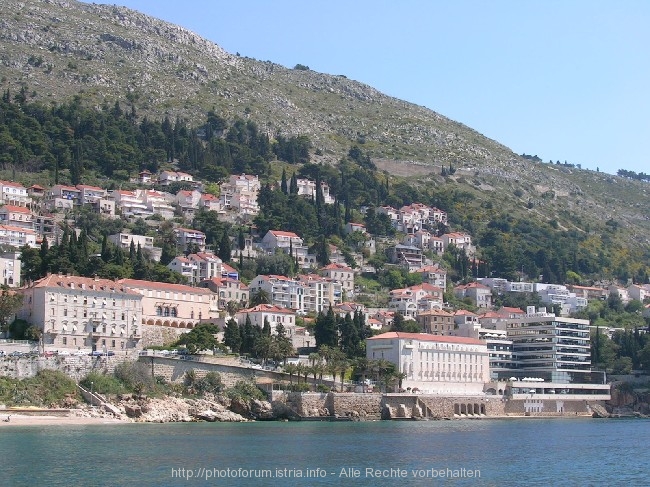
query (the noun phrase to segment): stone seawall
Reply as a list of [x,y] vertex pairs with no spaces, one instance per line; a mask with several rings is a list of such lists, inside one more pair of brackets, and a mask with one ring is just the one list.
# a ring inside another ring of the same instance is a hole
[[288,406],[301,417],[305,418],[326,417],[342,418],[346,417],[364,419],[379,419],[381,414],[382,394],[374,394],[336,393],[331,392],[327,393],[288,393],[283,396],[276,396],[277,400],[285,401]]
[[505,405],[503,400],[496,397],[474,396],[462,396],[452,397],[428,395],[396,394],[385,394],[382,403],[382,418],[386,419],[405,418],[425,418],[438,419],[460,417],[495,417],[504,415]]
[[202,378],[209,372],[216,372],[220,374],[222,382],[226,387],[231,387],[241,380],[251,380],[261,385],[278,381],[286,381],[288,377],[286,374],[240,366],[238,360],[229,358],[219,359],[189,359],[169,358],[157,356],[141,356],[139,361],[150,366],[153,377],[163,377],[167,381],[177,383],[183,383],[187,371],[193,370],[197,378]]
[[116,355],[107,357],[77,356],[31,357],[6,357],[0,358],[0,375],[16,379],[24,379],[34,377],[40,370],[59,370],[77,381],[82,379],[91,372],[112,374],[116,366],[122,362],[136,360],[134,355]]

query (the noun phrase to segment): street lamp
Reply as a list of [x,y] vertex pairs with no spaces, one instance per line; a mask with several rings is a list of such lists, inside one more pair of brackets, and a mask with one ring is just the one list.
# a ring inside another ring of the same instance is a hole
[[93,392],[93,381],[90,382],[91,388],[91,408],[94,407]]

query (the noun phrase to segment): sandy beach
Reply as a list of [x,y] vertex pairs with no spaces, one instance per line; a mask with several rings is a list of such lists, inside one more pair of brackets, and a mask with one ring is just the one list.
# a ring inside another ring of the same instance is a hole
[[[0,412],[0,428],[17,426],[66,425],[91,425],[114,424],[124,424],[129,422],[113,418],[75,416],[72,416],[23,415],[9,412]],[[9,415],[10,417],[8,423],[6,420]]]

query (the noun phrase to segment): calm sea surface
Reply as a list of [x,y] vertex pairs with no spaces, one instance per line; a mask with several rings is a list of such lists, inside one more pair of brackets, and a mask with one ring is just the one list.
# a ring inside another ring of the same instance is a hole
[[475,485],[513,486],[529,485],[552,486],[625,485],[629,487],[650,485],[650,462],[647,457],[650,434],[650,420],[541,419],[401,422],[265,422],[242,424],[199,423],[183,424],[137,424],[94,426],[13,427],[0,429],[0,486],[216,486],[295,486],[356,485],[386,486]]

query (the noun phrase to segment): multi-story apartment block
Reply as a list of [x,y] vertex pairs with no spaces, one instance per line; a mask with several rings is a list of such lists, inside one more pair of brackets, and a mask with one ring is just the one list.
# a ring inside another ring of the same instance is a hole
[[574,382],[574,373],[587,373],[591,371],[589,321],[575,318],[559,317],[542,309],[536,312],[534,307],[528,307],[526,314],[506,321],[500,328],[505,330],[509,339],[513,341],[513,360],[514,368],[527,372],[529,376],[541,377],[550,382]]
[[[316,182],[308,179],[298,178],[297,181],[298,195],[306,196],[315,199],[316,197]],[[335,200],[330,191],[329,185],[325,182],[321,181],[320,185],[320,189],[324,204],[333,204]]]
[[[425,311],[431,309],[441,309],[443,306],[443,290],[436,286],[424,282],[423,284],[390,291],[388,307],[391,311],[399,313],[406,317],[415,318],[420,311]],[[426,305],[421,305],[421,302],[426,302]]]
[[153,215],[153,212],[148,208],[141,195],[138,191],[116,190],[111,193],[111,195],[115,202],[116,211],[118,209],[122,216],[127,217],[139,217],[146,218]]
[[42,330],[44,344],[62,348],[102,350],[125,350],[137,347],[141,338],[142,296],[128,289],[124,284],[110,280],[50,274],[20,291],[24,296],[23,304],[18,316]]
[[305,298],[306,290],[304,284],[298,281],[285,276],[271,275],[258,275],[249,284],[249,290],[251,298],[262,291],[267,295],[271,304],[278,306],[295,310],[301,313],[306,311],[305,306]]
[[219,257],[210,252],[201,252],[194,254],[189,254],[187,257],[190,263],[197,265],[193,281],[193,283],[197,284],[202,281],[211,279],[217,277],[222,277],[223,273],[223,262]]
[[74,206],[78,205],[81,197],[81,191],[75,187],[63,185],[55,185],[46,192],[45,199],[45,207],[51,211],[57,210],[60,211],[67,211],[72,210]]
[[26,207],[6,204],[0,208],[0,224],[7,225],[19,228],[23,228],[33,230],[34,228],[34,218],[31,210]]
[[643,302],[650,297],[650,284],[639,285],[633,284],[628,286],[627,290],[629,298]]
[[202,232],[197,230],[179,227],[173,230],[176,237],[176,244],[178,249],[187,250],[191,246],[197,245],[201,252],[205,250],[206,240],[206,235]]
[[304,311],[317,313],[326,311],[330,306],[337,306],[343,302],[343,297],[342,286],[340,282],[312,274],[300,275],[296,278],[305,286],[304,291]]
[[468,322],[460,325],[449,333],[452,335],[478,339],[485,342],[487,347],[489,358],[490,377],[494,380],[498,380],[499,376],[513,369],[513,343],[512,339],[508,338],[506,331],[482,327],[480,323],[472,322]]
[[4,245],[18,248],[27,245],[33,248],[37,248],[36,239],[36,234],[33,230],[7,225],[0,225],[0,245]]
[[168,194],[153,190],[137,190],[137,192],[151,214],[156,214],[165,219],[170,219],[174,217],[174,208],[172,204],[174,197]]
[[472,338],[433,335],[420,333],[388,332],[366,339],[366,357],[372,360],[385,359],[396,365],[396,371],[405,375],[401,385],[404,389],[417,389],[422,392],[439,394],[482,395],[485,382],[489,382],[489,358],[486,342]]
[[422,267],[423,263],[423,256],[422,249],[412,246],[397,244],[387,249],[387,254],[390,262],[407,268],[409,272],[413,271]]
[[348,298],[352,297],[354,294],[354,270],[344,265],[332,263],[320,269],[321,274],[327,278],[340,283],[342,289]]
[[229,210],[238,210],[241,215],[256,215],[259,211],[259,207],[257,203],[257,197],[261,186],[257,176],[243,174],[241,175],[231,175],[228,182],[221,185],[220,203],[222,208]]
[[25,187],[17,182],[0,180],[0,203],[18,206],[29,206],[32,201],[31,197],[29,196]]
[[200,203],[202,195],[199,191],[195,190],[181,190],[176,194],[175,201],[181,211],[186,218],[191,218],[199,208]]

